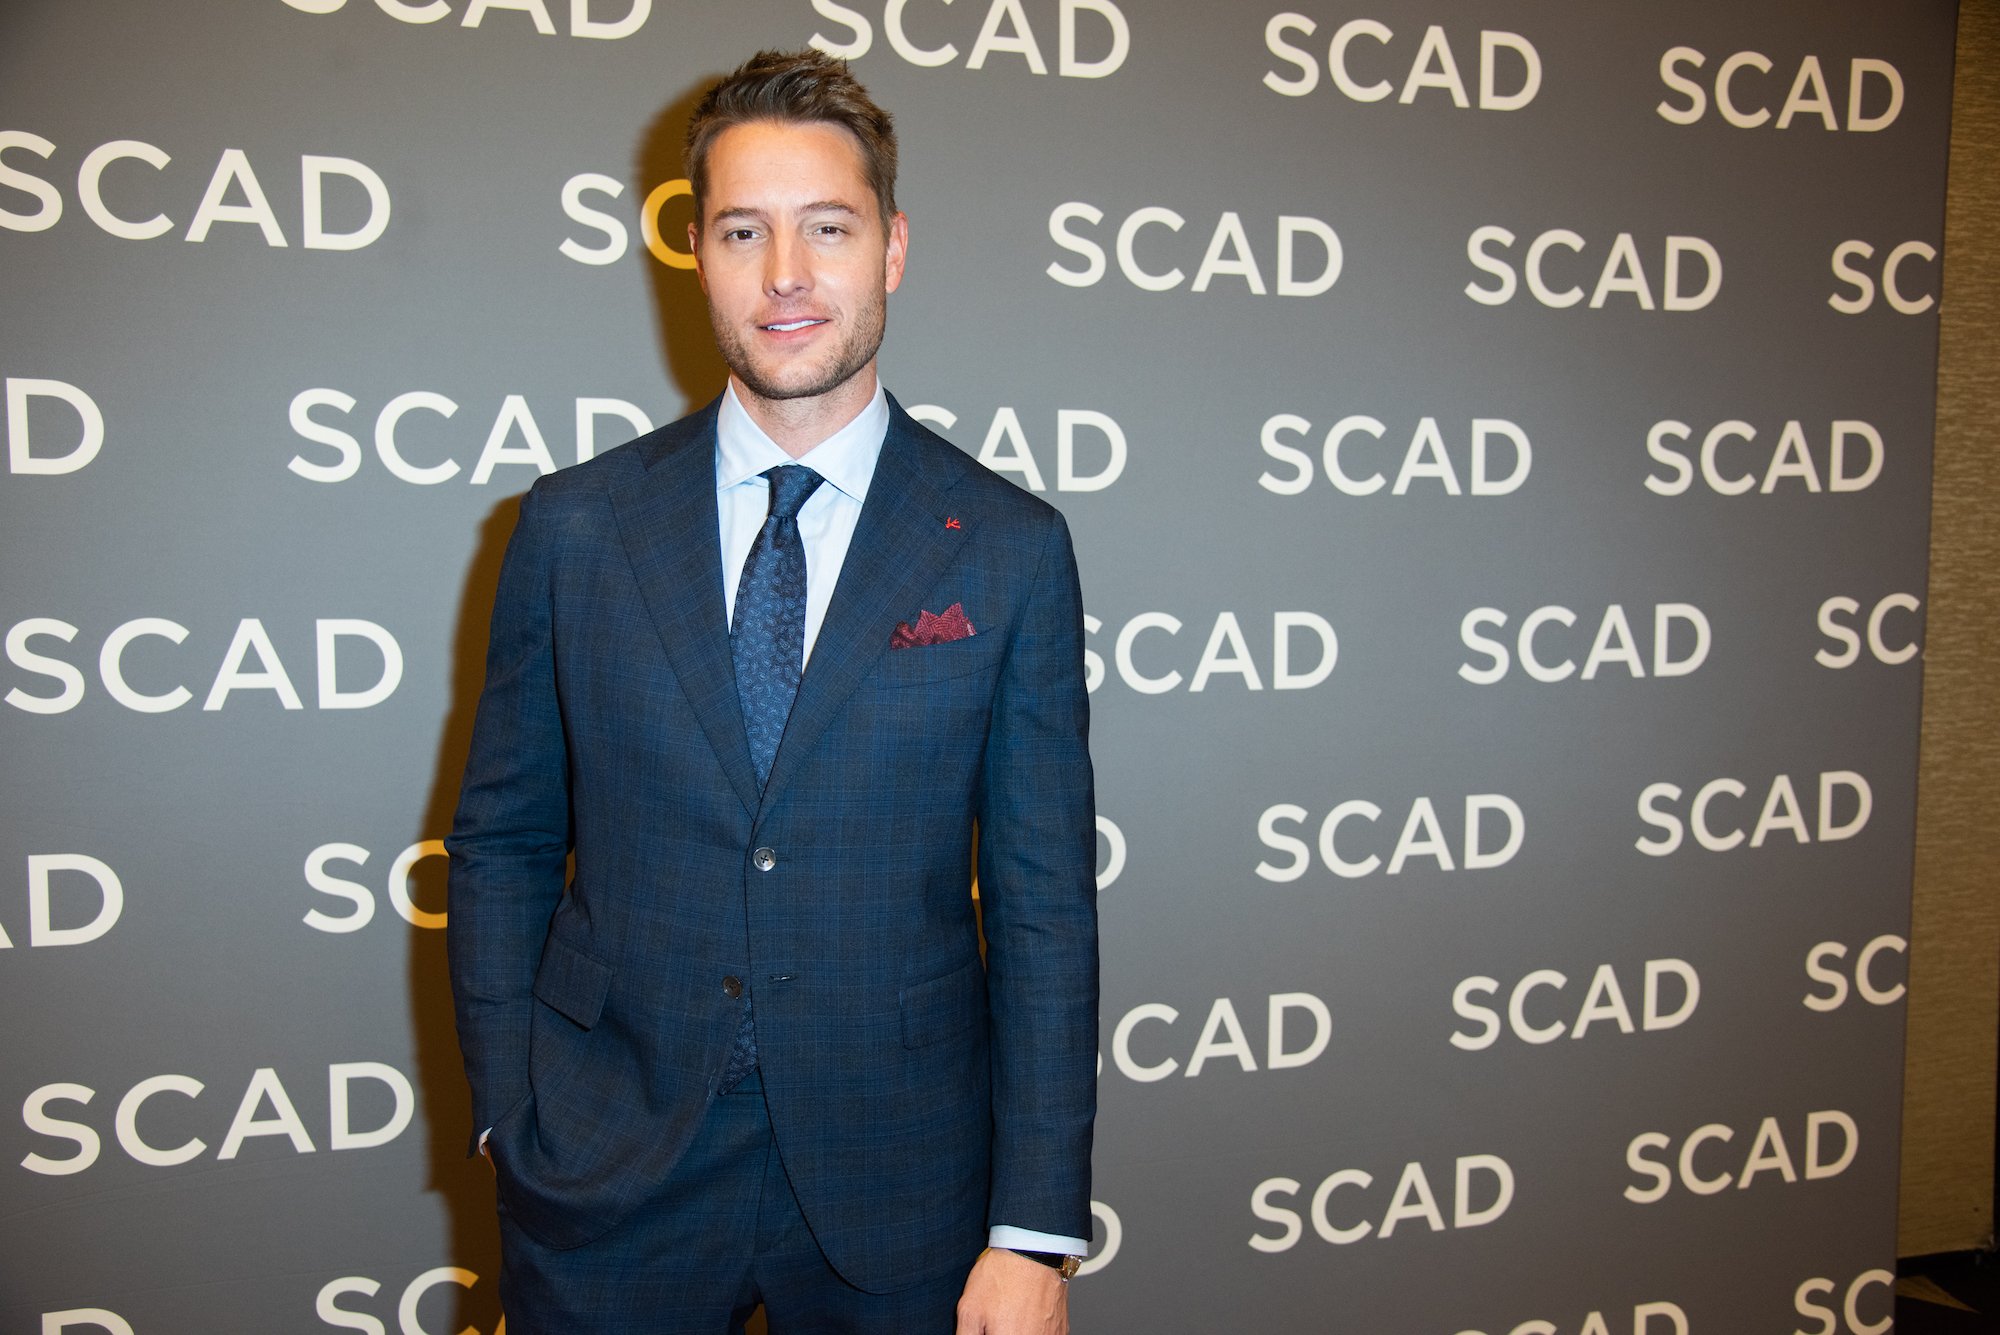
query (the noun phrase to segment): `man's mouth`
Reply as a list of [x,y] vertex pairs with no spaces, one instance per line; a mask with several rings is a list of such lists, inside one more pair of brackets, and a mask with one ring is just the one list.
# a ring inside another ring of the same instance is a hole
[[808,318],[784,322],[768,323],[759,326],[767,331],[778,332],[791,332],[815,325],[826,323],[824,319]]

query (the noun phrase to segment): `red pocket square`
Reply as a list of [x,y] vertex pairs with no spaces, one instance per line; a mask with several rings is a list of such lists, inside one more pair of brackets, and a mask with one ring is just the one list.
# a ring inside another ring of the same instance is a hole
[[922,609],[914,628],[907,622],[899,622],[892,633],[890,644],[891,649],[902,649],[943,644],[975,635],[975,629],[965,615],[961,603],[953,603],[940,615]]

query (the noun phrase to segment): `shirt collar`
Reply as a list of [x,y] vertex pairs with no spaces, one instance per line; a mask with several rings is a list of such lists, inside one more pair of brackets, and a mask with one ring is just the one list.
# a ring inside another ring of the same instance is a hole
[[825,481],[857,502],[864,502],[885,439],[890,417],[885,390],[878,381],[873,398],[854,419],[795,461],[756,424],[735,394],[732,382],[726,389],[717,416],[716,482],[720,492],[757,477],[771,467],[799,462],[814,469]]

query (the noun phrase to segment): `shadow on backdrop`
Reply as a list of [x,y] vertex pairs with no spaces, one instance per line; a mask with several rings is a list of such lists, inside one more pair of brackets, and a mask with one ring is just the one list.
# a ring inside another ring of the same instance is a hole
[[[657,335],[667,370],[688,407],[702,406],[722,391],[728,372],[715,344],[706,305],[697,277],[691,269],[675,267],[646,254],[643,261],[652,292]],[[683,178],[682,145],[689,120],[706,89],[728,72],[719,69],[696,83],[666,105],[642,133],[635,165],[636,178],[649,190],[657,183]],[[692,200],[685,194],[669,199],[660,211],[658,231],[664,245],[677,255],[687,252],[687,226],[693,219]]]
[[[443,932],[411,931],[407,975],[428,1166],[426,1188],[440,1195],[450,1219],[448,1258],[481,1277],[470,1291],[447,1285],[431,1292],[454,1306],[439,1328],[488,1330],[498,1323],[499,1244],[491,1173],[482,1159],[467,1156],[472,1113],[454,1023]],[[449,706],[439,735],[431,788],[413,838],[434,838],[452,825],[483,681],[492,607],[505,550],[519,518],[519,496],[498,504],[482,522],[463,580],[450,647]],[[701,406],[721,391],[728,372],[713,341],[705,300],[693,271],[664,263],[642,249],[640,260],[650,287],[658,345],[668,374],[686,405]],[[702,78],[667,104],[640,134],[634,178],[645,192],[684,176],[681,149],[687,123],[705,90],[723,71]],[[694,213],[688,196],[671,197],[660,210],[659,231],[669,250],[685,253],[686,228]],[[444,904],[444,860],[426,859],[418,863],[412,895],[420,904]],[[747,1335],[765,1335],[761,1308],[747,1327]]]
[[[449,1219],[448,1258],[481,1278],[472,1290],[440,1286],[454,1298],[449,1324],[437,1328],[489,1330],[498,1323],[499,1244],[491,1173],[484,1159],[467,1155],[473,1113],[456,1035],[443,931],[410,931],[407,980],[416,1050],[415,1082],[423,1114],[427,1167],[425,1188],[440,1195]],[[450,828],[469,749],[475,713],[482,686],[492,605],[504,552],[518,520],[520,497],[500,502],[482,521],[462,586],[450,647],[449,704],[439,738],[431,786],[415,838],[433,838]],[[418,903],[444,905],[444,860],[428,857],[418,863],[413,894]]]

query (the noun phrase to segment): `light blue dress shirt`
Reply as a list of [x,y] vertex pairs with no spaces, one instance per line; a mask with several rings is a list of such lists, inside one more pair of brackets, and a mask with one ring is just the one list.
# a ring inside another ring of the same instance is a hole
[[877,465],[890,417],[886,395],[878,383],[874,396],[856,417],[795,461],[755,423],[734,393],[733,382],[724,394],[717,418],[716,482],[726,620],[732,626],[741,570],[769,513],[769,484],[761,474],[773,467],[797,463],[811,468],[824,479],[798,512],[797,521],[806,559],[807,593],[803,638],[805,661],[809,661]]

